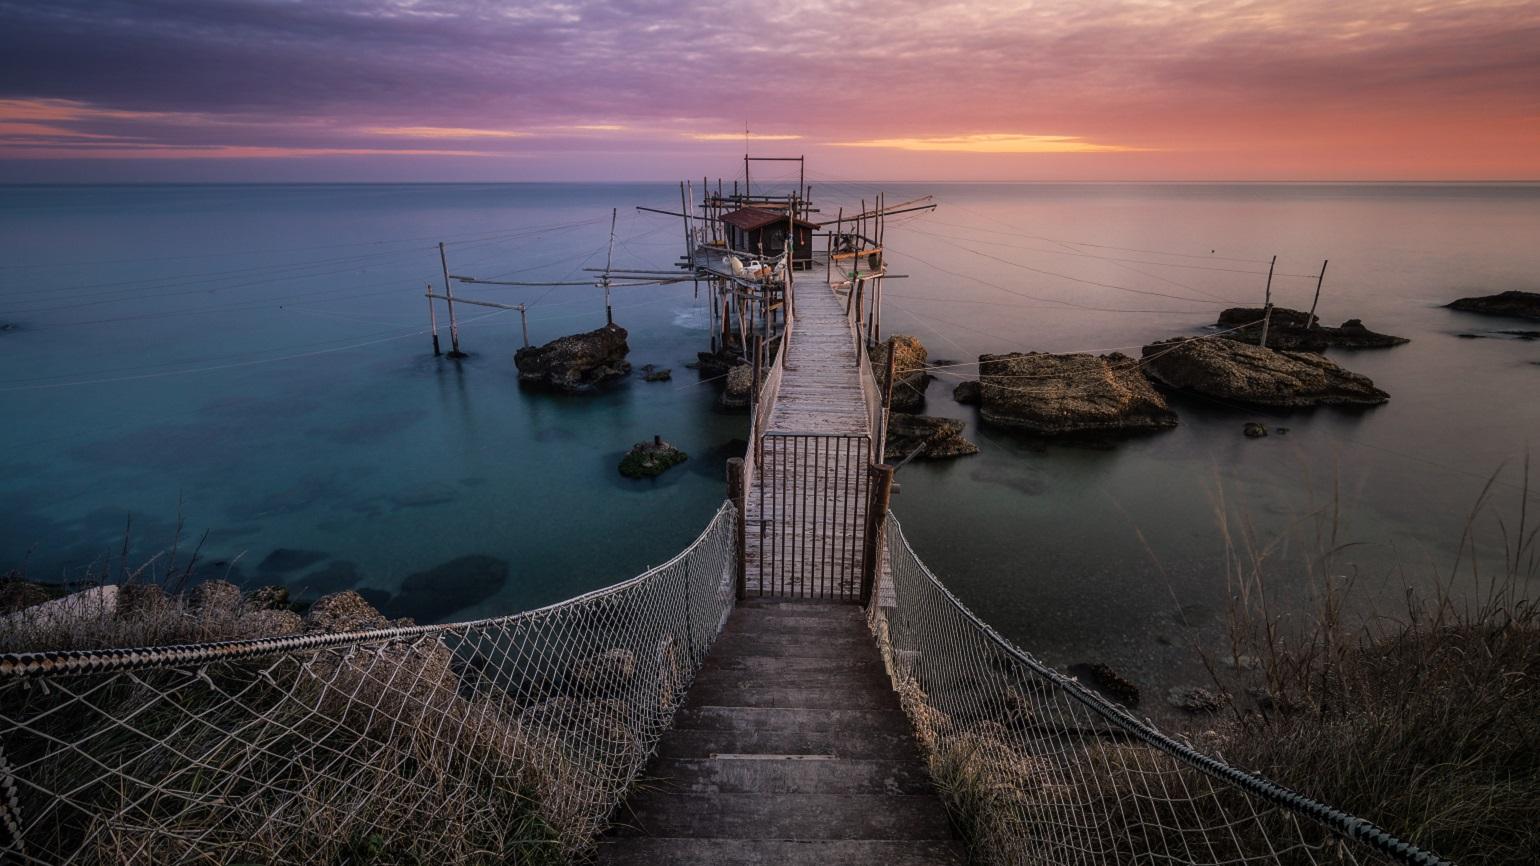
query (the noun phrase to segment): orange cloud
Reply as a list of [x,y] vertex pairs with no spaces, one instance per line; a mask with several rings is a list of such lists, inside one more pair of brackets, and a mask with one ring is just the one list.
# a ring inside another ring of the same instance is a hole
[[1146,148],[1088,142],[1076,136],[991,133],[932,137],[886,138],[830,143],[834,146],[880,148],[935,152],[1019,154],[1137,152]]
[[363,131],[374,135],[398,137],[442,139],[506,138],[521,138],[530,137],[532,133],[521,131],[451,127],[421,126],[403,126],[401,127],[366,127]]

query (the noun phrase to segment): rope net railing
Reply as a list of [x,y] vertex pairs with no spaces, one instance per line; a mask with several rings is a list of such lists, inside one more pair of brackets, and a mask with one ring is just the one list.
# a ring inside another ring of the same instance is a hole
[[919,560],[890,514],[883,533],[891,593],[870,609],[871,623],[894,686],[926,752],[932,774],[980,862],[1042,866],[1128,864],[1405,864],[1449,866],[1447,861],[1398,840],[1369,822],[1340,812],[1224,762],[1170,736],[1012,645],[961,604]]
[[586,849],[651,755],[734,603],[735,511],[725,503],[700,537],[674,560],[617,585],[528,613],[471,622],[140,649],[0,655],[0,861],[9,864],[140,864],[195,863],[446,864],[553,862]]

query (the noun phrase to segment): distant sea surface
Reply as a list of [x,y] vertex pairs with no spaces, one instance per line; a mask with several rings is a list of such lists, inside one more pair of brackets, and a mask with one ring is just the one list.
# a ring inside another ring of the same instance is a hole
[[[197,547],[201,572],[310,591],[355,586],[389,598],[407,577],[471,554],[507,561],[509,578],[415,613],[430,619],[468,618],[535,607],[616,581],[667,559],[699,533],[723,497],[722,461],[746,435],[746,416],[717,411],[715,387],[684,366],[708,341],[708,309],[689,284],[615,289],[615,320],[630,331],[631,363],[673,368],[672,382],[629,381],[599,394],[571,398],[520,389],[511,356],[520,343],[518,314],[460,305],[464,362],[432,355],[423,288],[443,288],[437,241],[444,240],[452,273],[523,282],[587,280],[607,259],[611,209],[619,207],[615,265],[666,270],[683,251],[681,223],[634,207],[678,208],[679,187],[667,184],[0,187],[0,363],[0,566],[55,580],[142,561],[176,543],[180,563]],[[895,507],[916,550],[970,606],[1054,662],[1110,659],[1137,670],[1219,618],[1226,602],[1224,514],[1235,540],[1253,525],[1260,545],[1334,500],[1344,516],[1338,541],[1360,543],[1335,566],[1388,593],[1385,565],[1448,572],[1467,515],[1491,473],[1506,465],[1492,498],[1516,514],[1523,459],[1540,434],[1540,343],[1496,332],[1540,326],[1443,310],[1457,296],[1540,287],[1540,187],[1529,185],[858,184],[814,177],[812,194],[827,218],[886,188],[890,203],[933,193],[937,211],[893,218],[886,237],[890,260],[882,329],[918,335],[936,359],[968,363],[983,351],[1125,351],[1167,336],[1203,333],[1224,306],[1261,304],[1269,259],[1276,254],[1275,303],[1308,309],[1322,259],[1329,259],[1319,311],[1329,325],[1351,317],[1413,342],[1391,350],[1330,353],[1392,394],[1390,404],[1367,411],[1320,410],[1282,415],[1177,397],[1181,427],[1100,449],[1041,443],[986,428],[949,393],[966,366],[930,385],[927,412],[965,419],[981,456],[902,468]],[[604,323],[602,294],[589,286],[460,287],[461,295],[529,306],[530,339],[538,343]],[[615,469],[624,450],[657,434],[682,447],[691,459],[652,483],[624,480]],[[1289,431],[1253,441],[1240,434],[1250,419]]]

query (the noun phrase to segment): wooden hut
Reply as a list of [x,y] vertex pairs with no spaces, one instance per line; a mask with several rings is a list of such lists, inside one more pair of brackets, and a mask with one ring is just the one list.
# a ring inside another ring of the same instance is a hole
[[758,207],[743,207],[720,216],[726,233],[727,244],[732,250],[770,257],[778,256],[783,252],[789,225],[794,228],[793,265],[799,269],[811,268],[813,258],[812,235],[818,225],[799,218],[788,219],[787,211]]

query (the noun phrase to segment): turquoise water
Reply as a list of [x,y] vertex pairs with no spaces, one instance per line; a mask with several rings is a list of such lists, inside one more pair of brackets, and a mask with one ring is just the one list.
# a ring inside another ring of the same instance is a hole
[[[571,280],[604,263],[611,208],[620,208],[616,264],[668,268],[681,251],[680,223],[632,207],[678,207],[677,185],[501,185],[9,187],[0,192],[0,320],[17,326],[0,334],[0,564],[50,579],[77,576],[93,561],[117,560],[129,524],[130,563],[169,546],[181,521],[181,560],[207,530],[200,561],[259,583],[281,578],[303,587],[330,564],[353,563],[360,586],[388,596],[406,576],[472,553],[509,561],[507,584],[453,612],[456,618],[527,608],[612,582],[666,559],[696,535],[723,496],[721,461],[745,434],[746,418],[714,409],[715,388],[682,366],[707,342],[707,311],[689,284],[616,290],[616,320],[631,331],[632,363],[673,367],[672,383],[630,381],[596,396],[564,397],[523,390],[516,383],[517,315],[462,307],[465,362],[431,355],[422,286],[442,279],[435,242],[445,239],[452,272],[512,280]],[[1339,490],[1366,576],[1384,561],[1447,562],[1485,478],[1506,462],[1509,482],[1540,429],[1540,342],[1455,335],[1527,326],[1440,309],[1460,295],[1540,286],[1540,187],[1494,186],[888,184],[889,202],[934,192],[937,212],[893,219],[886,240],[898,279],[887,281],[884,330],[918,334],[936,359],[967,361],[986,351],[1123,349],[1202,329],[1228,303],[1260,303],[1268,258],[1279,255],[1274,301],[1307,308],[1321,258],[1330,258],[1320,313],[1413,338],[1401,349],[1333,355],[1393,394],[1383,408],[1270,415],[1180,398],[1181,427],[1104,449],[1044,445],[986,429],[948,394],[955,379],[932,383],[927,411],[964,419],[984,453],[956,462],[905,466],[895,507],[919,552],[963,597],[1012,635],[1056,660],[1141,657],[1171,635],[1171,611],[1219,610],[1225,595],[1216,496],[1272,532]],[[463,287],[462,294],[530,306],[530,338],[539,342],[604,323],[598,289]],[[660,433],[692,458],[654,483],[625,481],[614,469],[628,445]],[[814,195],[827,213],[871,197],[877,186],[815,178]],[[279,547],[324,555],[315,566],[264,573],[259,564]],[[1239,432],[1253,418],[1291,431],[1254,442]],[[1494,495],[1516,505],[1517,489],[1499,484]]]

